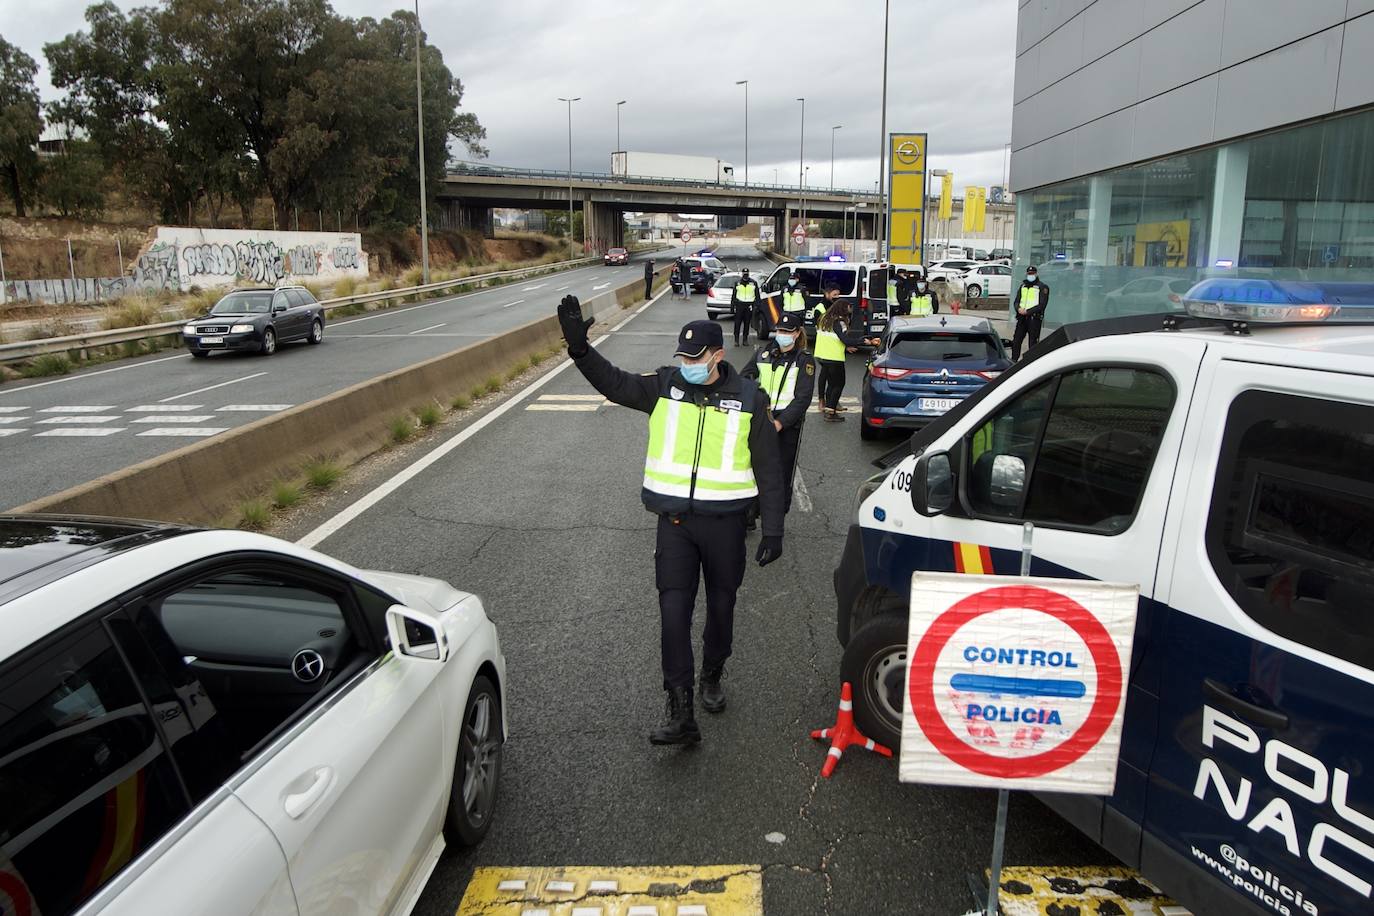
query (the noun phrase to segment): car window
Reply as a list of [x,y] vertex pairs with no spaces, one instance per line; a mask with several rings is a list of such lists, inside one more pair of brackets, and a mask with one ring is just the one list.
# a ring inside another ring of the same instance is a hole
[[717,259],[712,258],[705,261],[706,266],[712,269],[725,269],[726,265],[724,263]]
[[265,291],[259,292],[245,292],[229,294],[220,300],[211,310],[211,315],[265,313],[269,311],[272,298],[272,293]]
[[832,284],[839,287],[841,295],[846,296],[854,295],[857,272],[851,269],[823,268],[819,267],[802,267],[793,269],[809,293],[821,294]]
[[1241,610],[1265,628],[1300,643],[1368,668],[1374,668],[1374,617],[1369,610],[1374,601],[1374,489],[1369,470],[1374,464],[1374,407],[1271,392],[1251,391],[1237,397],[1228,412],[1206,532],[1207,551],[1214,571]]
[[43,652],[0,670],[0,830],[0,900],[17,901],[18,912],[69,913],[80,906],[186,814],[190,805],[176,778],[154,720],[104,628],[93,623]]
[[294,308],[301,307],[307,304],[304,295],[303,290],[293,289],[284,291],[289,305]]
[[971,507],[979,514],[1028,521],[1053,527],[1085,528],[1110,535],[1124,531],[1134,516],[1174,402],[1174,388],[1165,375],[1152,369],[1128,367],[1095,367],[1066,372],[1020,397],[969,437],[971,468],[967,493]]
[[998,341],[987,335],[971,333],[931,332],[905,332],[895,336],[889,344],[889,350],[895,355],[914,360],[937,362],[957,360],[976,360],[987,362],[1002,359]]
[[780,267],[772,273],[764,285],[765,292],[776,292],[784,286],[790,274],[790,268],[786,267]]
[[738,284],[740,278],[735,276],[725,276],[717,279],[713,285],[717,288],[732,288]]

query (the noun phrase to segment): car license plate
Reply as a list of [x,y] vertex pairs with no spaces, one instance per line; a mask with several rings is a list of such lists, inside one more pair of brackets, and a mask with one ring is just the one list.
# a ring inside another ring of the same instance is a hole
[[917,401],[918,409],[925,411],[934,411],[945,412],[953,408],[958,405],[960,399],[946,398],[919,398]]
[[224,337],[214,336],[212,337],[201,337],[200,340],[201,345],[222,345],[224,342]]

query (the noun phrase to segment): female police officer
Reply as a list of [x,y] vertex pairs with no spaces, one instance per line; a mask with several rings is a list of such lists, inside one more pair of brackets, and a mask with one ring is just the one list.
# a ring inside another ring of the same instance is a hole
[[807,352],[807,341],[800,314],[788,311],[781,316],[773,333],[773,342],[757,351],[741,372],[744,377],[758,379],[761,387],[769,399],[773,425],[778,430],[780,461],[784,478],[785,511],[790,511],[799,442],[807,410],[813,397],[815,367],[811,354]]
[[557,311],[570,356],[591,385],[610,401],[651,414],[641,497],[646,508],[658,516],[655,562],[661,617],[661,649],[664,686],[668,693],[668,722],[649,735],[653,744],[695,744],[702,738],[694,716],[691,621],[700,578],[706,581],[707,618],[704,631],[701,694],[703,708],[714,713],[726,708],[721,678],[731,652],[736,594],[745,573],[745,518],[757,498],[760,505],[763,535],[755,558],[761,567],[781,557],[784,513],[776,428],[768,419],[769,401],[757,382],[743,378],[723,360],[723,335],[719,324],[710,320],[689,322],[680,332],[676,355],[683,361],[640,376],[616,368],[588,344],[587,332],[593,320],[583,318],[577,297],[565,296]]

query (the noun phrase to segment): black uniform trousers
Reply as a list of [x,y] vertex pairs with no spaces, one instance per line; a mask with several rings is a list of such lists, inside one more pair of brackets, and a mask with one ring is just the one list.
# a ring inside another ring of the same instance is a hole
[[1014,361],[1019,360],[1023,341],[1028,341],[1027,349],[1034,347],[1038,343],[1043,322],[1043,313],[1035,312],[1024,315],[1017,314],[1012,344],[1012,356]]
[[692,642],[692,619],[699,583],[704,578],[706,586],[706,620],[703,637],[703,666],[723,663],[731,654],[736,594],[743,580],[746,566],[745,536],[746,514],[739,512],[728,515],[690,514],[658,517],[655,568],[661,615],[661,655],[665,690],[693,686],[695,669]]
[[800,440],[803,426],[800,424],[793,427],[785,427],[778,433],[780,460],[784,476],[785,496],[784,511],[789,513],[792,501],[795,474]]
[[840,399],[846,380],[846,364],[841,361],[832,361],[820,359],[815,359],[818,375],[818,395],[821,405],[832,410],[838,408]]
[[646,276],[644,282],[644,293],[643,298],[646,300],[650,298],[652,286],[652,276]]
[[754,304],[742,304],[736,303],[734,313],[733,336],[735,344],[747,344],[749,340]]

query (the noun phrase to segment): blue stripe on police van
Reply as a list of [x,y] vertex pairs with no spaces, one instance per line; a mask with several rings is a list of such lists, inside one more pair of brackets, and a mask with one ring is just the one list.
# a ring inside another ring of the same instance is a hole
[[955,674],[950,681],[951,687],[961,691],[1031,697],[1036,696],[1062,698],[1082,698],[1086,692],[1085,684],[1081,681],[1026,678],[968,674]]

